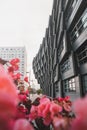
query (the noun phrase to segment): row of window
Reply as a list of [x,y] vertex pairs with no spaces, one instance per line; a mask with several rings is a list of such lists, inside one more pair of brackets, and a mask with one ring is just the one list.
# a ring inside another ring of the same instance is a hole
[[73,44],[75,41],[80,35],[87,27],[87,7],[78,21],[75,25],[70,35],[71,41]]
[[86,94],[87,92],[87,75],[84,75],[82,78],[83,88],[85,90],[83,90]]
[[[71,78],[71,79],[64,80],[63,82],[63,86],[64,92],[76,92],[76,85],[75,78]],[[87,74],[85,75],[83,75],[82,78],[82,82],[83,92],[86,93],[87,93]],[[59,92],[59,88],[58,84],[55,84],[55,91],[58,92]]]
[[[76,85],[75,78],[71,78],[71,79],[64,80],[63,82],[63,86],[64,92],[76,92]],[[83,75],[82,78],[82,82],[83,92],[87,93],[87,74],[85,75]],[[58,84],[55,84],[55,92],[59,92],[59,88]]]
[[10,57],[8,58],[18,57],[24,59],[24,56],[20,55],[12,54],[3,54],[5,55],[0,54],[1,57]]
[[12,52],[17,53],[24,53],[24,51],[20,50],[4,50],[0,49],[0,52],[3,53],[9,52],[10,53],[14,53]]
[[[64,80],[63,82],[63,86],[64,92],[76,92],[76,87],[75,78],[71,78],[71,79]],[[59,87],[57,83],[55,85],[55,92],[59,92]],[[86,78],[86,82],[87,84],[87,80]]]
[[79,64],[82,64],[87,63],[87,47],[86,43],[83,47],[82,46],[80,50],[77,54],[77,56]]
[[69,7],[68,8],[66,15],[67,13],[67,15],[65,19],[66,21],[66,25],[68,21],[68,20],[71,15],[72,12],[75,7],[76,4],[78,0],[71,0],[70,3]]
[[14,51],[18,50],[16,51],[21,50],[19,51],[24,51],[24,48],[0,48],[0,50],[6,50],[13,51],[16,50]]
[[71,69],[70,60],[68,59],[61,65],[60,69],[62,73],[64,73],[70,69]]

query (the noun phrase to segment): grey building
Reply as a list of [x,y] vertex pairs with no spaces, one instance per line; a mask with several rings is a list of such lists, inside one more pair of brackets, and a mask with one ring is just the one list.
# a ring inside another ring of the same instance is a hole
[[4,59],[5,60],[10,61],[11,59],[18,58],[20,59],[19,67],[19,71],[22,75],[22,77],[23,79],[26,74],[27,68],[27,57],[26,48],[24,47],[0,47],[0,58]]
[[52,13],[49,18],[49,23],[46,32],[39,50],[38,53],[33,60],[33,68],[35,76],[44,92],[44,94],[46,94],[49,96],[56,97],[60,96],[64,97],[68,95],[72,98],[72,100],[81,96],[85,96],[87,92],[87,0],[54,0],[53,4]]

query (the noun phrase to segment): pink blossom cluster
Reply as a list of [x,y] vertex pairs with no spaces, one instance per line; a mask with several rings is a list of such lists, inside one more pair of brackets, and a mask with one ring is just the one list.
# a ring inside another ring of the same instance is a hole
[[[8,68],[8,72],[14,80],[20,79],[21,77],[21,73],[15,71],[19,70],[19,64],[20,60],[17,58],[15,58],[13,59],[10,61],[9,60],[10,66]],[[15,72],[16,72],[16,73],[15,74]]]
[[54,116],[58,116],[58,114],[62,111],[62,107],[61,106],[57,104],[52,101],[49,101],[51,100],[45,97],[44,97],[40,99],[40,104],[37,106],[32,105],[32,106],[29,117],[31,120],[35,119],[39,117],[42,117],[43,119],[43,121],[45,125],[49,125],[52,121],[54,117]]
[[[21,79],[22,74],[20,72],[16,72],[20,69],[19,68],[20,59],[16,58],[15,58],[9,61],[10,66],[9,64],[8,68],[8,72],[11,76],[14,81],[17,81]],[[28,83],[29,83],[29,80],[27,76],[25,78],[24,76],[24,81]]]
[[[31,125],[29,121],[24,118],[23,117],[19,118],[21,116],[17,115],[19,114],[18,111],[17,107],[19,100],[18,101],[18,96],[16,87],[13,82],[13,81],[8,73],[5,72],[3,66],[0,65],[0,130],[34,130],[33,126]],[[19,116],[18,118],[16,117]]]
[[[46,96],[41,97],[43,98],[38,98],[33,102],[31,102],[28,98],[28,90],[26,93],[26,91],[22,93],[17,93],[17,88],[14,83],[12,79],[10,74],[5,71],[2,65],[0,65],[0,130],[35,130],[35,125],[34,127],[33,121],[35,121],[37,126],[39,126],[38,122],[39,120],[41,124],[42,122],[42,128],[37,130],[43,130],[44,127],[46,130],[47,130],[48,126],[52,125],[54,130],[87,130],[87,113],[86,109],[87,103],[87,97],[84,97],[86,98],[76,100],[74,103],[71,102],[69,97],[68,96],[64,98],[59,98],[51,99]],[[13,65],[16,63],[12,62]]]

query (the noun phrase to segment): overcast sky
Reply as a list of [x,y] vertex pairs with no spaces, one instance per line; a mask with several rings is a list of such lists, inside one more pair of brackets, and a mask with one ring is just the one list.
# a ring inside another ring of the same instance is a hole
[[28,67],[29,69],[32,68],[32,62],[33,58],[36,54],[38,51],[39,47],[42,42],[42,40],[45,34],[45,30],[48,25],[49,14],[50,16],[52,9],[53,0],[0,0],[0,46],[25,46],[27,50],[28,56]]

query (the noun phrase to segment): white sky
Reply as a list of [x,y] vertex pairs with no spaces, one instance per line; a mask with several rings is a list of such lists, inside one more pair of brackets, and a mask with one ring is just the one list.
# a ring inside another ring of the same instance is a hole
[[48,28],[48,23],[49,15],[51,14],[52,8],[53,0],[0,0],[0,46],[25,46],[27,50],[28,56],[28,64],[29,72],[32,67],[32,62],[33,58],[36,54],[38,51],[39,47],[42,42],[42,40],[45,35],[45,31],[47,26]]

